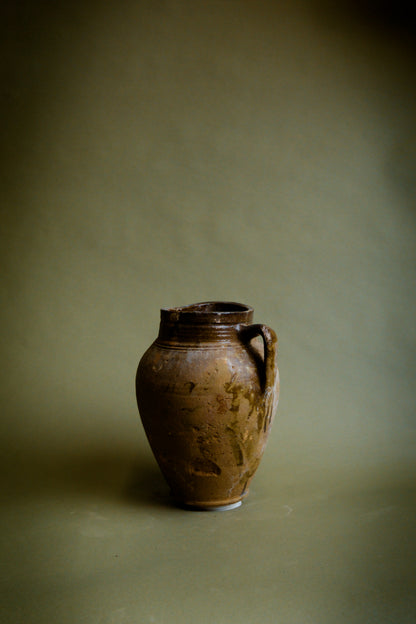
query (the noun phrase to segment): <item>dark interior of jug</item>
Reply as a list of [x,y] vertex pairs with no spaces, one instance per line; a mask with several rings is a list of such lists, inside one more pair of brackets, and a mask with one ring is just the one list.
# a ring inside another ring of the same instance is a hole
[[217,302],[205,302],[193,304],[181,307],[175,309],[180,312],[201,312],[205,313],[213,312],[215,313],[220,312],[244,312],[250,310],[249,306],[243,304],[231,302]]

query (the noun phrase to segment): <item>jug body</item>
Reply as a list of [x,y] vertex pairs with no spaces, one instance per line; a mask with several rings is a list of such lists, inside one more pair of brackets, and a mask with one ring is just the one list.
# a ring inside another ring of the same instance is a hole
[[[274,332],[265,326],[252,324],[253,309],[242,304],[222,302],[207,302],[162,311],[159,336],[141,359],[136,376],[136,389],[139,411],[146,434],[155,457],[175,499],[183,505],[203,509],[220,509],[238,505],[247,494],[250,483],[262,457],[277,406],[279,387],[279,379],[276,361],[277,344]],[[263,349],[254,339],[259,336],[263,339]]]

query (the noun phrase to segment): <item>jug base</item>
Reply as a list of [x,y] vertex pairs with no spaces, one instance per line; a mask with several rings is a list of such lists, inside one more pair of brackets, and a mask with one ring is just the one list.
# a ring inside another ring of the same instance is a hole
[[188,510],[199,511],[225,511],[235,509],[242,505],[242,500],[236,502],[229,504],[222,505],[218,505],[210,506],[212,505],[194,504],[189,504],[183,503],[179,505]]

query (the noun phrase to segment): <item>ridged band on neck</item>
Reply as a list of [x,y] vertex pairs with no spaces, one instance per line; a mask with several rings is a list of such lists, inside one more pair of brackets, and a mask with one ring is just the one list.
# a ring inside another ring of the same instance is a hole
[[189,345],[197,345],[202,343],[217,342],[223,341],[228,342],[238,340],[239,332],[241,325],[201,325],[179,324],[165,323],[161,322],[160,328],[157,342],[169,344],[177,343]]

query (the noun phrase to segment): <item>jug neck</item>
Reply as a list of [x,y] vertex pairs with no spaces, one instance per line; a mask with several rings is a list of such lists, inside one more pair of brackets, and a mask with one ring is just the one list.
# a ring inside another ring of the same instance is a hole
[[204,302],[186,306],[161,310],[161,317],[158,343],[196,344],[223,341],[228,342],[237,340],[240,326],[252,323],[253,310],[250,306],[232,302]]

